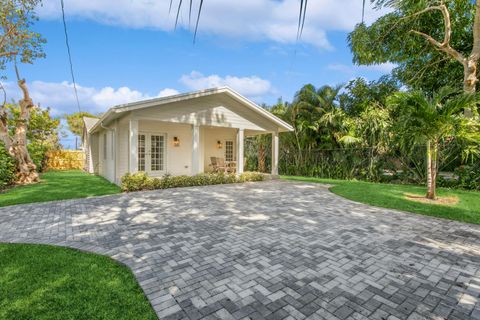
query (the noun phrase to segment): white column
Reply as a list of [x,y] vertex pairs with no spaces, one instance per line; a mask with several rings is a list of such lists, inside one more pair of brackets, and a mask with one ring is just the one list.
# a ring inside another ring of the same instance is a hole
[[129,125],[129,171],[130,173],[134,173],[138,171],[138,120],[130,120]]
[[237,139],[237,151],[238,149],[237,156],[237,174],[242,174],[244,171],[244,129],[240,129],[238,130]]
[[279,137],[278,132],[274,132],[273,134],[272,132],[272,169],[271,174],[274,176],[278,176],[278,170],[279,150]]
[[191,171],[192,175],[199,174],[200,172],[200,127],[197,125],[193,125],[192,132],[192,158]]

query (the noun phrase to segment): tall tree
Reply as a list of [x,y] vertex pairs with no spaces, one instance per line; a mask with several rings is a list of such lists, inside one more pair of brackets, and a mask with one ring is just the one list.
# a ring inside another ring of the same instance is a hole
[[68,128],[71,132],[79,137],[82,137],[83,127],[83,117],[87,117],[96,118],[96,116],[88,112],[75,112],[77,113],[70,114],[65,116],[66,120],[67,120]]
[[31,63],[37,58],[44,56],[42,45],[45,42],[40,35],[31,30],[31,26],[38,19],[34,11],[35,7],[39,4],[40,0],[2,0],[0,8],[0,69],[4,69],[8,63],[14,63],[17,77],[17,83],[22,93],[22,98],[19,102],[20,111],[18,120],[12,134],[8,129],[8,112],[5,99],[0,107],[0,139],[4,144],[8,151],[16,161],[17,177],[17,183],[24,184],[38,181],[38,174],[36,171],[36,167],[31,158],[27,149],[27,134],[30,117],[30,113],[34,105],[29,93],[26,81],[20,77],[17,65],[18,60],[23,63]]
[[439,149],[443,142],[454,139],[463,145],[464,157],[479,156],[480,129],[478,122],[470,118],[466,118],[460,115],[462,110],[476,103],[476,97],[472,94],[460,94],[455,89],[443,88],[431,95],[427,95],[420,91],[406,92],[399,92],[391,97],[389,103],[398,113],[395,118],[394,131],[401,139],[403,148],[411,148],[417,145],[422,145],[426,146],[427,170],[427,199],[436,199],[436,182],[438,167]]
[[341,105],[347,114],[351,116],[358,116],[372,106],[385,106],[387,98],[395,92],[399,91],[400,87],[397,81],[390,76],[383,76],[378,80],[368,81],[363,78],[358,78],[350,81],[345,87],[343,92],[340,97]]
[[461,83],[466,94],[475,92],[478,79],[477,67],[480,57],[480,0],[447,0],[443,1],[433,0],[371,0],[378,8],[387,7],[394,10],[383,16],[371,25],[359,24],[349,36],[350,46],[354,55],[354,62],[367,65],[388,62],[399,64],[394,73],[402,82],[416,89],[422,89],[432,92],[445,85],[456,86]]

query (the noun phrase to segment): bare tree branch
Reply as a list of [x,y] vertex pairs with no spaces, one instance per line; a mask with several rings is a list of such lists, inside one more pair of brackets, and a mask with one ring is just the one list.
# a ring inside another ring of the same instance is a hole
[[3,92],[3,102],[0,106],[0,110],[4,110],[2,109],[4,108],[6,104],[7,96],[6,91],[2,83],[0,81],[0,90],[4,91]]
[[444,52],[459,62],[463,65],[467,64],[467,59],[460,53],[449,45],[445,45],[439,42],[429,35],[419,31],[413,30],[410,31],[414,33],[423,37],[439,50]]
[[[438,10],[442,13],[444,20],[444,37],[443,42],[439,42],[431,36],[425,33],[415,30],[411,30],[411,32],[421,36],[424,38],[439,50],[444,52],[465,66],[468,60],[458,51],[451,47],[450,43],[451,39],[451,21],[449,12],[447,7],[443,4],[440,5],[428,7],[411,15],[405,18],[409,18],[423,14],[427,12]],[[479,50],[480,53],[480,47]]]
[[480,57],[480,1],[476,0],[476,11],[474,20],[473,31],[473,46],[470,58],[476,65]]

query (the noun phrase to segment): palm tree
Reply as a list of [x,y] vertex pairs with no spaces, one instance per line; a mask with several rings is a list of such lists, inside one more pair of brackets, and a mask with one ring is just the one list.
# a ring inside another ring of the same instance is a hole
[[[297,30],[297,41],[301,38],[303,31],[305,23],[307,10],[308,0],[299,0],[299,10]],[[189,19],[189,23],[190,25],[192,14],[192,10],[194,6],[194,0],[178,0],[176,15],[175,27],[177,26],[181,9],[184,6],[188,5]],[[197,14],[194,31],[194,42],[196,37],[198,30],[200,18],[202,10],[204,4],[204,0],[198,0]],[[364,21],[366,0],[358,0],[362,2],[362,24]],[[170,0],[169,11],[171,11],[174,4],[174,0]]]
[[476,102],[476,96],[471,94],[464,94],[450,88],[443,88],[430,96],[420,91],[408,92],[400,92],[392,96],[388,104],[397,112],[393,130],[399,137],[403,147],[411,147],[417,145],[426,145],[427,173],[427,186],[428,190],[426,195],[427,199],[436,199],[436,181],[438,166],[439,149],[442,142],[455,140],[463,146],[464,153],[463,158],[480,155],[479,147],[480,133],[478,121],[464,117],[461,112],[466,108],[474,106]]

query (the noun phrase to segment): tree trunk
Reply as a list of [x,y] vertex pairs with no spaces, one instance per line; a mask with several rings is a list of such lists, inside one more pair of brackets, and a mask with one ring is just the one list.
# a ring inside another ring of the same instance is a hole
[[478,82],[477,75],[477,67],[475,62],[469,59],[464,66],[464,84],[463,88],[465,93],[472,93],[472,94],[476,92],[476,83]]
[[436,199],[436,177],[437,165],[438,151],[438,147],[437,143],[433,142],[433,149],[431,141],[427,141],[427,145],[427,193],[426,198],[434,200]]
[[[477,71],[477,63],[476,61],[472,61],[472,59],[468,59],[464,66],[464,83],[463,88],[465,93],[470,94],[475,94],[476,92],[476,83],[478,82]],[[473,110],[470,108],[465,108],[464,113],[465,117],[473,117]]]
[[19,100],[20,114],[18,121],[9,151],[16,162],[17,172],[17,176],[16,183],[21,184],[26,184],[38,182],[39,178],[35,165],[31,159],[27,147],[27,137],[26,137],[30,115],[30,111],[33,106],[33,102],[29,95],[25,80],[19,80],[18,84],[23,94],[23,99]]

